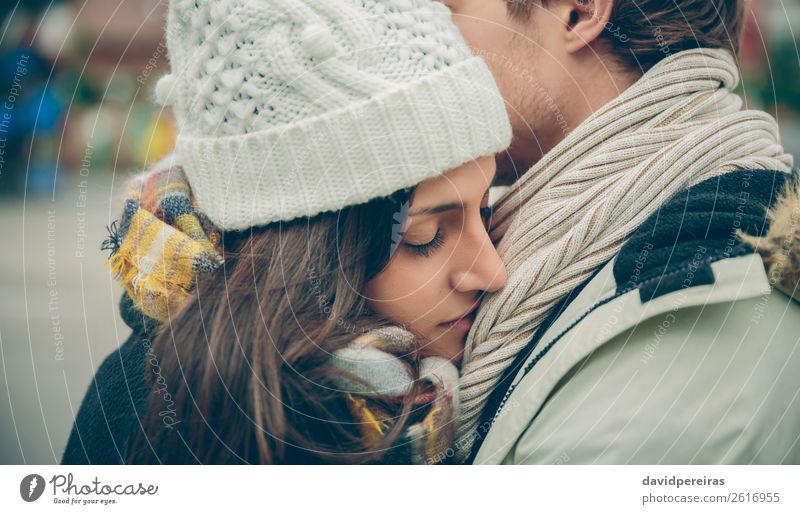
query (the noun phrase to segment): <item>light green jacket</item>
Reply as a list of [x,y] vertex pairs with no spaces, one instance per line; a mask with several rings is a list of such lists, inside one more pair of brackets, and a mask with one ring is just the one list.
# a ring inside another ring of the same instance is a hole
[[555,342],[526,375],[520,370],[512,390],[486,436],[474,462],[478,464],[512,463],[517,464],[722,464],[735,463],[800,464],[800,306],[787,295],[771,287],[760,254],[751,254],[713,262],[714,283],[678,290],[643,303],[636,289],[614,298],[613,261],[600,271],[546,332],[528,361]]

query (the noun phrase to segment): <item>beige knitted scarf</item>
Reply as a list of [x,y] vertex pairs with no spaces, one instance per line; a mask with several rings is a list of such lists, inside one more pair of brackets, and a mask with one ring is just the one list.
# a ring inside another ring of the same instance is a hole
[[509,280],[504,289],[485,298],[467,342],[460,386],[462,411],[456,438],[456,453],[465,458],[478,435],[476,428],[484,404],[500,377],[555,304],[619,251],[633,231],[671,197],[691,186],[712,177],[740,169],[767,169],[791,171],[793,162],[780,145],[777,124],[771,116],[761,111],[741,110],[742,100],[732,92],[739,80],[736,62],[727,50],[701,49],[680,52],[664,59],[627,90],[580,125],[513,185],[495,206],[493,240],[500,239],[499,250],[508,268]]

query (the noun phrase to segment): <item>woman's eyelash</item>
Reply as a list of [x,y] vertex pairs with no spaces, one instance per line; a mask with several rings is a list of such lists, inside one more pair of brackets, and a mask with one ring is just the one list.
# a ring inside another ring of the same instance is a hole
[[443,240],[441,227],[439,228],[431,241],[419,245],[406,243],[411,250],[421,256],[428,257],[437,249],[442,246]]
[[[439,228],[431,241],[421,244],[414,244],[406,243],[406,245],[414,252],[421,256],[428,257],[437,249],[442,246],[444,240],[441,228]],[[490,222],[492,214],[492,208],[487,206],[480,208],[480,215],[482,219],[484,219],[487,224]]]

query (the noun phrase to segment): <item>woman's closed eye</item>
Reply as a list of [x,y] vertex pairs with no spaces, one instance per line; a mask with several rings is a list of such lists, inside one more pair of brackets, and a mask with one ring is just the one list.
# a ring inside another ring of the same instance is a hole
[[444,241],[443,233],[441,228],[438,228],[433,238],[424,243],[416,243],[406,242],[405,244],[410,250],[418,255],[425,257],[431,256],[435,251],[443,245]]
[[[439,226],[436,230],[434,236],[427,241],[420,243],[412,242],[412,240],[406,240],[404,244],[413,252],[418,255],[425,257],[430,257],[438,249],[444,245],[445,237],[443,229]],[[480,208],[479,212],[487,231],[490,227],[492,212],[492,208],[488,206]]]

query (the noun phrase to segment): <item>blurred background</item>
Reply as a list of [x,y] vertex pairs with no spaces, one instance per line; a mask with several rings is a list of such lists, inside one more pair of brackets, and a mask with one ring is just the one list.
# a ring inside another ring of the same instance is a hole
[[[0,5],[0,228],[4,250],[0,252],[0,464],[51,464],[59,462],[77,409],[93,374],[105,356],[127,339],[130,330],[119,318],[117,306],[121,292],[108,273],[100,247],[108,226],[119,214],[119,188],[130,173],[144,168],[170,151],[176,130],[172,118],[151,101],[153,86],[169,68],[163,37],[166,0],[1,0]],[[749,106],[766,110],[778,118],[786,150],[800,158],[800,3],[796,0],[751,0],[741,62],[743,81],[739,91]]]

